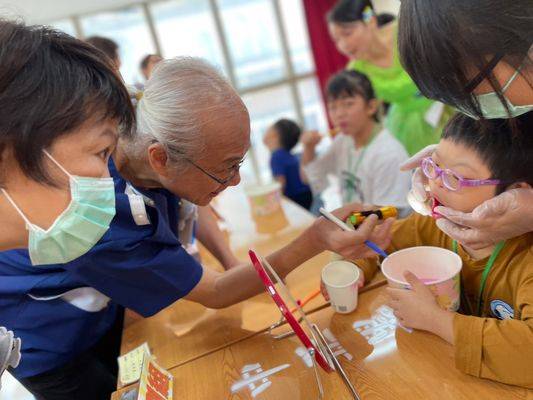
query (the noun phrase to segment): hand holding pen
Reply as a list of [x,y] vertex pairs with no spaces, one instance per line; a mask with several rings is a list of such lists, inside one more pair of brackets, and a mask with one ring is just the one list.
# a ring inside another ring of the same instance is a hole
[[389,218],[379,225],[377,215],[371,215],[360,225],[355,230],[342,221],[346,219],[361,207],[361,205],[353,203],[331,212],[329,212],[324,209],[320,210],[324,218],[319,218],[316,223],[324,226],[320,228],[324,238],[330,242],[326,248],[334,249],[336,253],[349,260],[354,260],[374,257],[378,254],[384,257],[387,256],[382,249],[389,246],[391,238],[390,230],[395,219]]
[[[328,212],[323,208],[322,208],[319,210],[323,217],[332,222],[336,225],[343,230],[348,232],[354,230],[332,214]],[[387,253],[382,249],[375,243],[369,240],[365,240],[365,244],[371,249],[381,256],[383,257],[387,257]]]
[[[375,257],[376,253],[368,248],[364,241],[370,240],[382,248],[387,248],[390,242],[390,231],[393,220],[389,219],[378,225],[378,220],[376,215],[370,215],[356,230],[352,229],[347,230],[341,229],[329,220],[323,217],[318,218],[314,221],[313,225],[306,230],[305,237],[305,244],[308,248],[307,252],[312,252],[315,254],[328,250],[338,254],[348,260],[354,260],[364,258]],[[344,206],[331,212],[338,219],[345,220],[356,211],[361,210],[362,204],[353,203]]]

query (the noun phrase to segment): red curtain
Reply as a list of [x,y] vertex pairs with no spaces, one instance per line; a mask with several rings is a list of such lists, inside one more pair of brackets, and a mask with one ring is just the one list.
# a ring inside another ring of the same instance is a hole
[[337,0],[303,0],[310,41],[316,68],[316,72],[320,85],[323,98],[325,103],[324,87],[330,76],[345,67],[348,61],[347,57],[339,53],[329,35],[326,19],[327,12],[333,7]]

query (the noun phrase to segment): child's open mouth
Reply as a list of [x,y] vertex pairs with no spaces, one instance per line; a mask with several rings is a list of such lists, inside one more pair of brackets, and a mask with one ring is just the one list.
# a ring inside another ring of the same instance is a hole
[[436,219],[443,218],[443,216],[435,211],[436,207],[440,206],[444,206],[443,205],[437,198],[433,196],[432,199],[432,208],[431,206],[432,213],[432,217]]

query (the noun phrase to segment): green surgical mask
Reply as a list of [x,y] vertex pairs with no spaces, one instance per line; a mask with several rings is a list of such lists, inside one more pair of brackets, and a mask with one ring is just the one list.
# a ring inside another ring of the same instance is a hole
[[[533,110],[533,105],[525,105],[519,106],[513,105],[504,95],[504,98],[508,106],[509,112],[502,103],[496,92],[489,93],[476,96],[484,118],[489,119],[495,119],[499,118],[504,119],[513,118],[521,115]],[[516,71],[502,89],[502,95],[507,90],[519,74],[522,66],[516,70]],[[460,111],[474,119],[479,119],[479,118],[465,110]]]
[[69,262],[81,256],[87,252],[98,242],[108,229],[115,214],[115,195],[113,178],[97,178],[73,176],[64,169],[49,153],[45,153],[63,172],[69,176],[71,200],[67,208],[59,215],[51,226],[45,230],[38,226],[31,223],[5,190],[1,189],[6,197],[24,220],[29,233],[28,249],[32,265],[60,264]]

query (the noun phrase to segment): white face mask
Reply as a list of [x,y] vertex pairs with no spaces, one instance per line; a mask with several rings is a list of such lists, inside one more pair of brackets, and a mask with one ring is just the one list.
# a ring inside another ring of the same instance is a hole
[[50,158],[69,178],[70,184],[71,201],[67,208],[58,216],[50,228],[45,230],[38,226],[31,223],[5,190],[1,189],[6,197],[24,220],[29,233],[28,249],[32,265],[57,264],[66,263],[75,259],[86,253],[98,242],[108,229],[115,214],[115,198],[114,183],[112,178],[98,178],[73,176],[52,157],[49,153],[45,151],[46,156]]
[[[508,111],[498,96],[497,92],[492,92],[480,95],[476,95],[481,110],[485,119],[496,119],[498,118],[503,119],[514,118],[533,110],[533,105],[525,105],[517,106],[513,104],[504,96],[504,99],[508,107]],[[523,65],[522,64],[515,72],[502,89],[502,95],[505,93],[512,83],[518,76]],[[480,119],[476,116],[471,114],[465,110],[460,111],[474,119]]]

